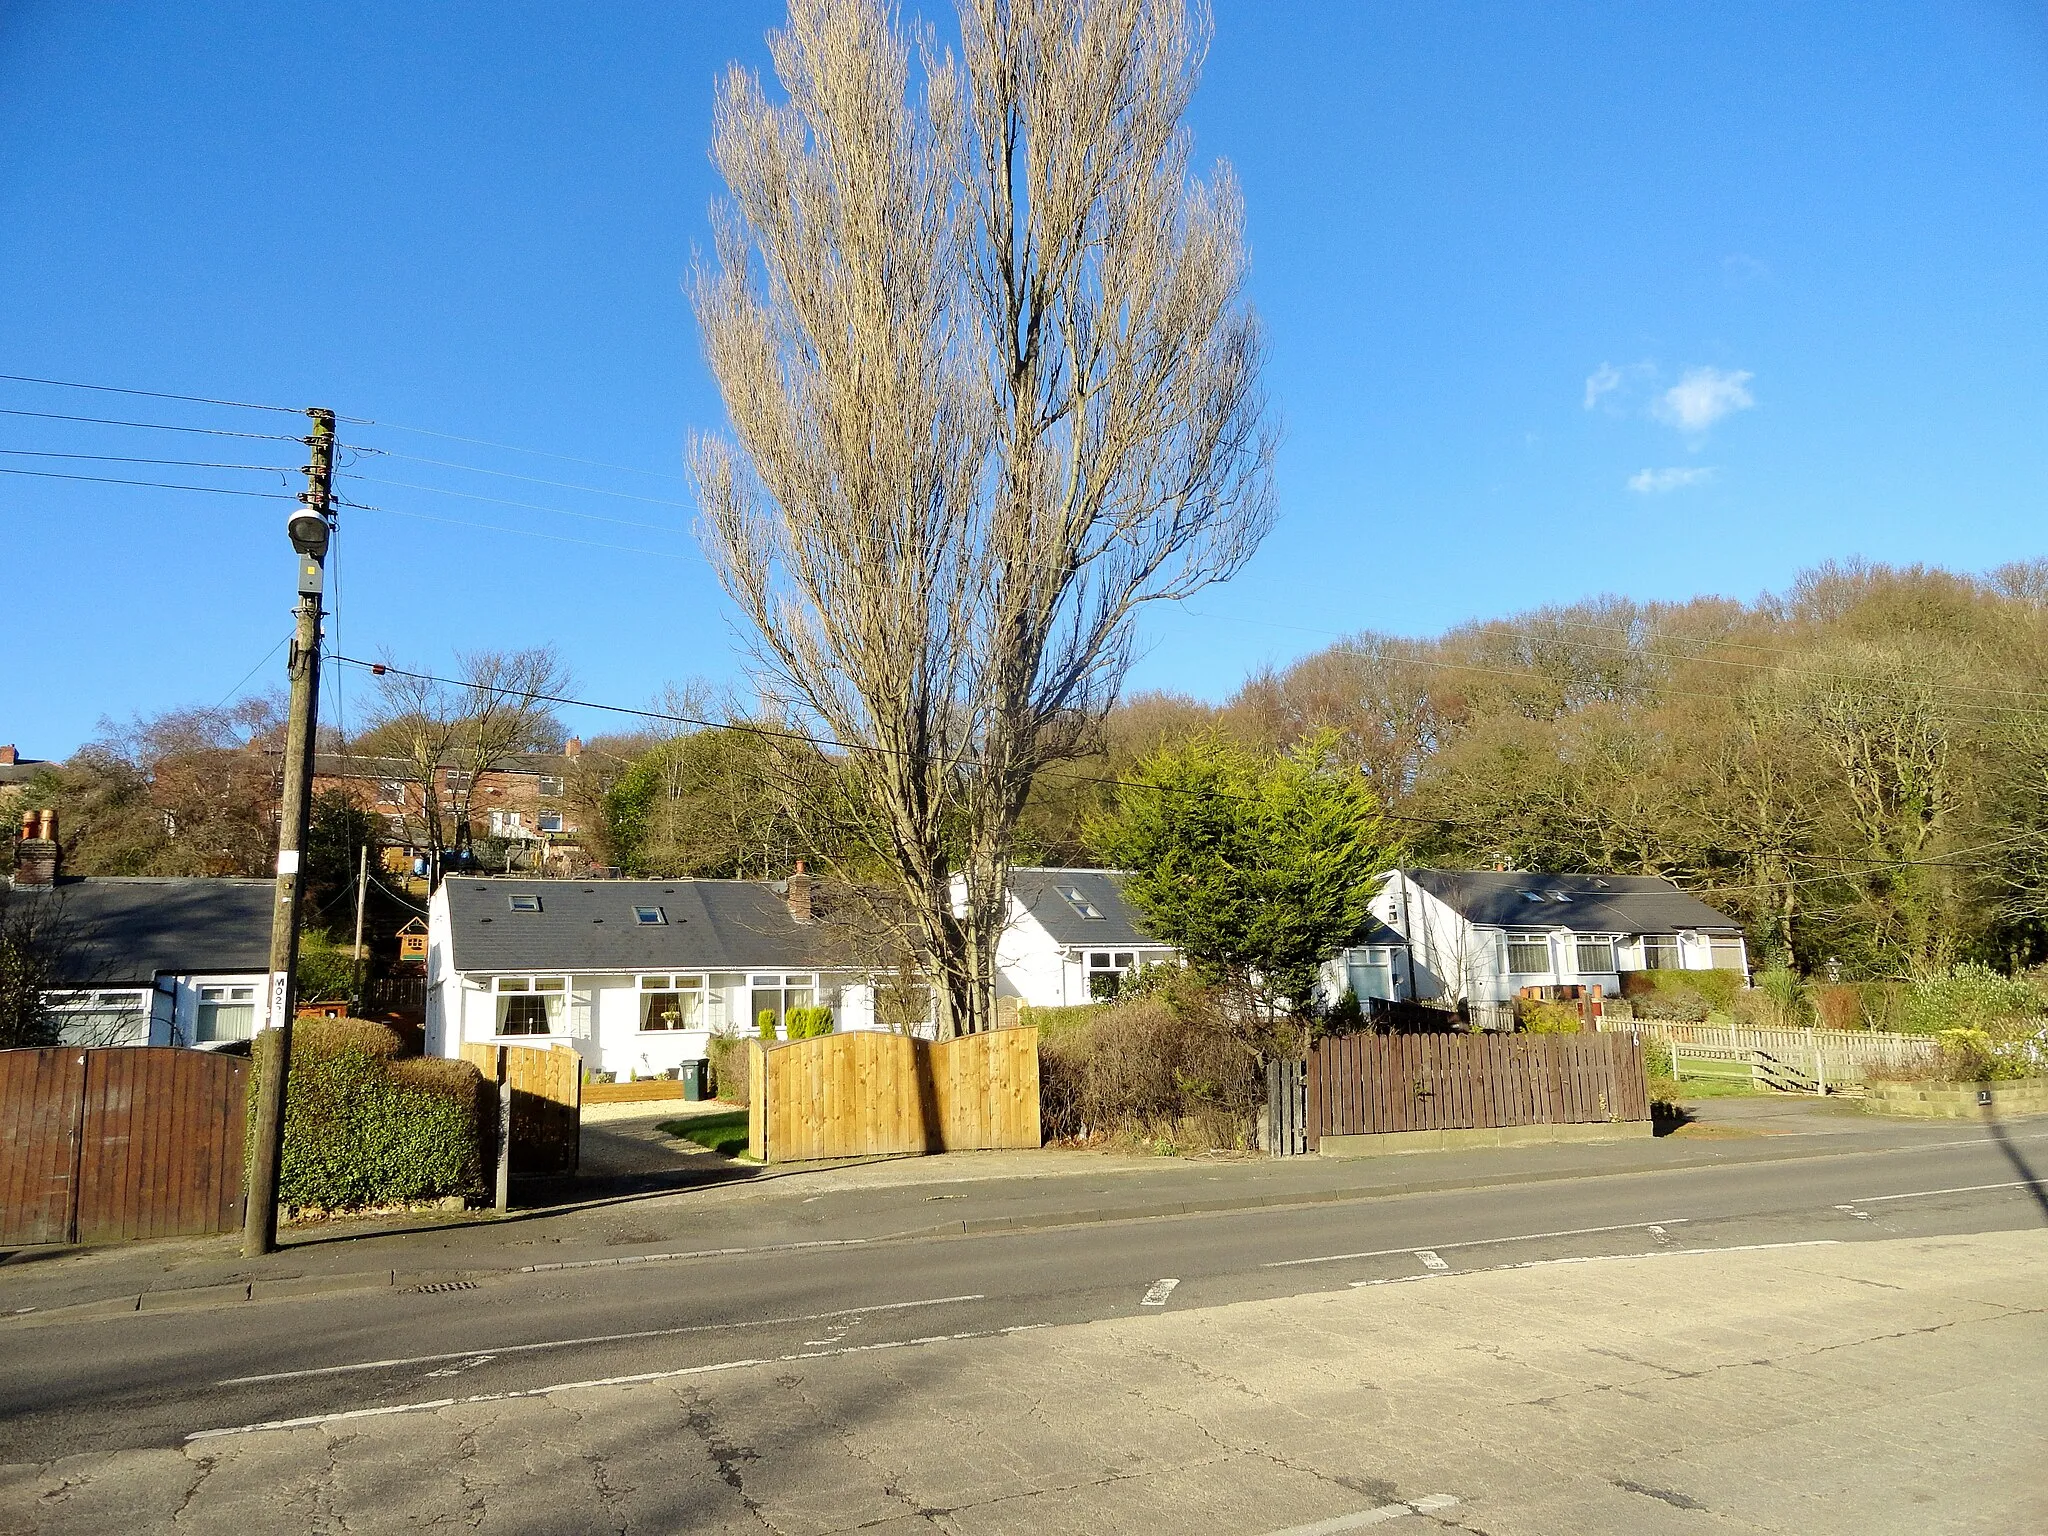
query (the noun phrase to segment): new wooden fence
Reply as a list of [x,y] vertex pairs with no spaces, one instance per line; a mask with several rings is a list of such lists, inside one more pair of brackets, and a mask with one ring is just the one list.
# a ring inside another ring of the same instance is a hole
[[1314,1152],[1324,1136],[1650,1120],[1651,1116],[1641,1045],[1620,1033],[1543,1036],[1360,1034],[1325,1038],[1312,1049],[1307,1070],[1306,1148]]
[[789,1042],[751,1042],[749,1086],[750,1154],[766,1162],[1000,1148],[1037,1148],[1041,1143],[1037,1029],[1021,1026],[934,1043],[892,1033],[857,1031]]
[[509,1083],[512,1090],[511,1172],[522,1175],[574,1172],[580,1162],[581,1056],[569,1046],[542,1047],[508,1046],[466,1041],[461,1047],[462,1058],[476,1065],[488,1082]]
[[0,1244],[88,1243],[233,1231],[242,1225],[248,1059],[180,1049],[136,1047],[94,1049],[60,1048],[0,1051]]

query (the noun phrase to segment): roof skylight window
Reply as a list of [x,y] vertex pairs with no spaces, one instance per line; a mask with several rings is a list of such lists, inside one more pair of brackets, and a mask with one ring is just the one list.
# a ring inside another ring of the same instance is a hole
[[1102,919],[1103,915],[1083,894],[1077,886],[1058,887],[1060,896],[1084,919]]
[[540,897],[536,894],[514,894],[507,897],[510,911],[539,913],[542,909]]
[[635,906],[633,910],[636,922],[642,925],[662,925],[666,923],[665,911],[659,906]]

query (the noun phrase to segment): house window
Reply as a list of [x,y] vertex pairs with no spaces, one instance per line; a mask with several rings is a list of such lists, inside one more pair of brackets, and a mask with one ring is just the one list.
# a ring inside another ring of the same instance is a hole
[[493,809],[490,813],[490,829],[493,836],[519,839],[525,836],[523,813],[515,810],[509,811]]
[[1507,937],[1507,969],[1512,974],[1521,975],[1544,974],[1552,970],[1548,935],[1540,933],[1510,933]]
[[636,923],[646,926],[657,926],[666,924],[664,908],[657,905],[635,906],[633,910]]
[[1392,985],[1391,948],[1376,946],[1349,950],[1346,957],[1347,983],[1354,996],[1360,1000],[1373,999],[1391,1000],[1394,996]]
[[537,913],[542,911],[541,900],[537,894],[515,894],[508,896],[508,906],[511,911]]
[[444,781],[449,791],[461,791],[470,788],[473,782],[474,774],[464,771],[448,770]]
[[203,986],[194,1033],[195,1043],[205,1043],[248,1040],[253,1033],[256,987],[248,986]]
[[1719,970],[1745,971],[1746,967],[1743,943],[1739,936],[1716,936],[1710,938],[1712,968]]
[[538,795],[547,798],[559,798],[564,792],[564,779],[558,776],[540,775],[538,779]]
[[1091,997],[1102,999],[1114,997],[1120,988],[1124,977],[1135,968],[1135,954],[1130,952],[1098,951],[1088,953],[1085,966],[1088,989]]
[[1678,939],[1675,934],[1647,934],[1642,937],[1643,969],[1681,969],[1683,964]]
[[640,1026],[643,1031],[665,1031],[698,1029],[703,1027],[704,1001],[704,979],[700,976],[679,975],[672,978],[661,976],[640,978]]
[[1594,975],[1611,973],[1616,970],[1614,944],[1611,938],[1580,935],[1575,941],[1575,967],[1579,975]]
[[539,812],[537,819],[539,832],[559,834],[564,830],[563,815],[557,812]]
[[568,982],[565,977],[499,977],[496,982],[496,1033],[501,1036],[554,1034],[559,1031]]
[[1093,920],[1101,920],[1103,915],[1083,894],[1077,886],[1059,887],[1059,894],[1082,918]]
[[386,778],[379,781],[377,798],[380,805],[403,805],[405,800],[405,781],[393,778]]
[[149,1037],[149,993],[118,991],[45,996],[54,1005],[60,1043],[70,1046],[144,1045]]
[[757,975],[750,977],[749,1004],[749,1022],[757,1029],[764,1015],[771,1018],[771,1032],[780,1033],[790,1008],[813,1006],[816,994],[815,979],[812,975]]

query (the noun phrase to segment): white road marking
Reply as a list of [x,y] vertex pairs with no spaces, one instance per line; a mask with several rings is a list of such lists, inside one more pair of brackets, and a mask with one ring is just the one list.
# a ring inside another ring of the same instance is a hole
[[347,1411],[190,1432],[184,1437],[186,1443],[222,1437],[319,1426],[363,1419],[546,1396],[554,1392],[631,1385],[773,1364],[781,1364],[959,1341],[1002,1337],[1052,1326],[1041,1323],[958,1333],[758,1358],[741,1359],[675,1369],[561,1383],[530,1389],[505,1391]]
[[[1435,1244],[1432,1251],[1449,1250],[1506,1243],[1644,1229],[1652,1223],[1629,1223],[1512,1236]],[[1268,1262],[1260,1267],[1290,1267],[1415,1253],[1416,1249],[1411,1246]],[[1668,1218],[1661,1224],[1668,1226],[1684,1224],[1689,1218]]]
[[[2032,1181],[2020,1180],[2002,1183],[1882,1195],[1858,1200],[1856,1204],[1861,1205],[1888,1201],[1963,1193],[2030,1187]],[[1836,1207],[1843,1210],[1849,1207]]]
[[[837,1310],[830,1312],[717,1324],[695,1325],[499,1346],[490,1353],[494,1356],[751,1327],[765,1327],[984,1300],[982,1293]],[[408,1357],[393,1358],[224,1379],[214,1383],[218,1386],[244,1385],[352,1373],[471,1358],[479,1353],[476,1349]]]
[[1648,1232],[1659,1245],[1669,1245],[1674,1241],[1664,1227],[1660,1225],[1652,1225],[1647,1228]]
[[1854,1204],[1839,1204],[1834,1208],[1850,1215],[1854,1218],[1867,1222],[1873,1220],[1869,1213],[1859,1209]]
[[1414,1250],[1414,1255],[1427,1269],[1437,1272],[1448,1271],[1451,1266],[1434,1251],[1427,1249]]
[[[1654,1258],[1801,1248],[1811,1246],[1839,1246],[1839,1240],[1822,1239],[1708,1248],[1678,1249],[1667,1247],[1632,1253],[1570,1257],[1499,1264],[1483,1270],[1467,1271],[1467,1275],[1563,1265],[1585,1264],[1630,1259]],[[1437,1277],[1431,1273],[1350,1282],[1350,1288],[1365,1288],[1430,1280]]]
[[620,1267],[648,1263],[718,1257],[724,1257],[867,1245],[870,1239],[846,1239],[842,1240],[814,1240],[783,1244],[658,1253],[579,1261],[567,1261],[523,1266],[517,1273],[549,1273],[567,1270],[607,1267]]
[[1270,1533],[1267,1536],[1337,1536],[1341,1533],[1365,1528],[1410,1515],[1426,1514],[1454,1506],[1459,1502],[1456,1497],[1445,1494],[1434,1494],[1413,1500],[1380,1506],[1372,1509]]
[[491,1361],[497,1357],[491,1354],[477,1354],[464,1359],[457,1364],[426,1373],[426,1379],[451,1377]]
[[1163,1307],[1174,1290],[1180,1282],[1177,1278],[1162,1278],[1154,1283],[1145,1293],[1139,1305]]

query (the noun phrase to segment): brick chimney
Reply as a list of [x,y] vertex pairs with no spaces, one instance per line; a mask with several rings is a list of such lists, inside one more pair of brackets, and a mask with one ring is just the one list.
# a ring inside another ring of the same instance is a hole
[[805,870],[804,862],[799,858],[787,883],[787,900],[792,919],[795,923],[806,925],[812,922],[811,880]]
[[19,761],[18,751],[15,745],[11,744],[0,745],[0,766],[16,766]]
[[579,738],[572,736],[566,740],[563,749],[563,756],[572,761],[580,758],[583,750],[583,744]]
[[16,888],[49,888],[54,886],[59,869],[61,856],[57,838],[57,813],[53,810],[25,811],[16,850],[13,883]]

